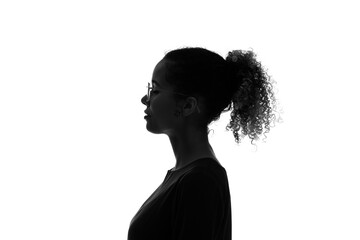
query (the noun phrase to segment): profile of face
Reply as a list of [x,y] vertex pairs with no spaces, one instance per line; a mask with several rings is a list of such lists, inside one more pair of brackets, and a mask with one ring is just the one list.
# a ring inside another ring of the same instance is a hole
[[166,70],[165,60],[161,60],[156,66],[153,72],[152,80],[151,84],[153,88],[151,90],[151,96],[148,102],[146,94],[141,100],[142,103],[147,106],[146,113],[150,116],[146,119],[147,123],[146,127],[148,131],[159,134],[160,133],[166,133],[170,134],[174,132],[179,124],[179,122],[177,118],[174,114],[176,110],[176,103],[173,95],[171,92],[173,91],[173,87],[166,82]]
[[[197,101],[194,97],[188,97],[181,106],[177,105],[174,95],[174,87],[166,81],[166,77],[170,77],[171,75],[166,64],[166,60],[162,59],[156,66],[154,69],[151,83],[152,87],[150,97],[149,101],[146,94],[141,100],[141,102],[148,107],[145,111],[150,117],[146,118],[147,123],[146,127],[148,131],[158,134],[163,133],[170,135],[175,135],[181,133],[192,121],[196,121],[198,116],[192,113],[196,111]],[[174,115],[176,111],[181,111],[183,115],[188,116],[185,118],[180,118]]]

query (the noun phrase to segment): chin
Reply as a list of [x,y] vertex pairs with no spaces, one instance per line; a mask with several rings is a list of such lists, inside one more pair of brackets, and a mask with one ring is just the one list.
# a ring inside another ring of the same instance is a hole
[[153,128],[151,125],[150,127],[148,123],[146,126],[146,127],[148,131],[149,132],[155,134],[163,134],[170,135],[167,133],[168,132],[157,128]]
[[151,124],[148,122],[147,121],[146,128],[147,130],[152,133],[156,134],[160,134],[162,132],[160,132],[155,128],[154,128],[153,124]]

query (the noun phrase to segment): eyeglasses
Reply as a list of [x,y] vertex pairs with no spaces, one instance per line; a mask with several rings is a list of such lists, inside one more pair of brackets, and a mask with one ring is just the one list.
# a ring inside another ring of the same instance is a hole
[[[164,92],[172,93],[185,96],[189,96],[191,95],[186,95],[182,93],[175,92],[167,90],[157,87],[156,86],[156,91],[159,90],[163,91]],[[149,81],[148,83],[148,87],[147,85],[148,90],[147,97],[147,101],[149,101],[151,96],[151,92],[154,91],[152,90],[153,88],[150,83]],[[196,107],[198,112],[200,113],[200,108],[199,110],[198,104]],[[150,90],[151,88],[151,91]]]

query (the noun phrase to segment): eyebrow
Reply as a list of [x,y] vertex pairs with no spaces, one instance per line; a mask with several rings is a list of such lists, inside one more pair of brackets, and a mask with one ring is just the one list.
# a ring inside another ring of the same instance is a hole
[[153,80],[152,83],[154,83],[158,86],[162,86],[155,80]]

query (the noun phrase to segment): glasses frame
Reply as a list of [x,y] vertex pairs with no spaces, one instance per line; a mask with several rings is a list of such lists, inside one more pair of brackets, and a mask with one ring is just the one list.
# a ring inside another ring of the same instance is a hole
[[[156,91],[159,90],[165,92],[181,95],[186,96],[191,96],[189,95],[188,95],[181,93],[168,90],[160,88],[161,87],[156,87]],[[150,95],[153,88],[155,88],[151,86],[150,82],[148,82],[148,87],[147,85],[148,90],[147,97],[147,101],[150,101]],[[196,107],[198,112],[200,113],[200,108],[199,110],[198,104]],[[150,90],[151,88],[151,91]]]

